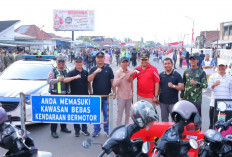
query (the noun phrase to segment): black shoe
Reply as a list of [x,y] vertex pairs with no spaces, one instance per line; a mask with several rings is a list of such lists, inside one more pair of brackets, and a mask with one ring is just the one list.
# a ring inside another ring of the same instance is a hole
[[85,136],[89,136],[90,134],[87,130],[85,131],[81,131],[81,134],[82,132]]
[[78,137],[80,136],[80,133],[79,132],[75,132],[75,136]]
[[51,135],[53,138],[59,138],[58,134],[56,132],[52,132]]
[[66,128],[65,129],[61,129],[61,132],[70,133],[71,133],[71,130],[70,130]]

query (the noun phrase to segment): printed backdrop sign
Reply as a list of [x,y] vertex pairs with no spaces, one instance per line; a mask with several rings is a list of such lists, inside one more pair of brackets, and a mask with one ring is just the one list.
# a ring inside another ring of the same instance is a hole
[[95,14],[94,10],[54,10],[54,16],[53,14],[54,22],[54,30],[57,31],[94,31],[94,20]]
[[101,107],[101,97],[97,96],[77,96],[79,97],[73,96],[69,96],[63,95],[55,96],[51,95],[53,96],[31,96],[32,110],[32,121],[36,122],[55,123],[100,123]]

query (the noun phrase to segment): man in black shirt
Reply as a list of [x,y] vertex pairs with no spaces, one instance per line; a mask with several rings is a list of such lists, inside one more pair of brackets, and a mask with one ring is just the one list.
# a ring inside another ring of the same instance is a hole
[[[111,89],[113,89],[114,99],[116,96],[115,89],[116,88],[112,86],[113,84],[114,75],[112,69],[104,64],[105,59],[104,54],[103,52],[98,52],[96,55],[96,60],[97,66],[91,68],[90,73],[89,71],[88,81],[91,82],[93,81],[92,85],[93,89],[93,95],[108,95],[111,93]],[[100,99],[102,100],[101,108],[102,108],[104,118],[104,122],[107,122],[107,98],[102,97],[104,98]],[[99,134],[101,129],[100,124],[94,124],[94,131],[92,135],[94,137],[98,136]],[[108,135],[108,124],[104,124],[104,130],[107,135]]]
[[118,67],[119,63],[120,53],[121,53],[118,47],[115,52],[116,59],[117,65]]
[[135,48],[133,48],[133,50],[131,54],[132,58],[131,56],[132,66],[134,66],[134,68],[137,64],[136,59],[137,61],[137,52]]
[[182,77],[181,76],[177,71],[173,70],[173,62],[171,58],[165,58],[163,62],[163,64],[165,71],[161,72],[159,76],[160,78],[160,88],[159,97],[161,112],[162,121],[164,122],[168,122],[169,113],[171,113],[173,107],[176,102],[178,102],[178,91],[180,90],[184,90],[184,86]]
[[[75,69],[74,69],[68,73],[66,78],[64,80],[65,83],[69,83],[70,81],[71,95],[89,95],[89,93],[92,94],[92,90],[91,85],[88,81],[88,72],[82,68],[83,64],[84,64],[83,59],[81,56],[76,57],[74,60]],[[82,131],[79,124],[74,124],[75,136],[78,137],[80,136],[80,130],[81,130],[84,135],[89,136],[90,134],[87,130],[87,124],[82,124]]]

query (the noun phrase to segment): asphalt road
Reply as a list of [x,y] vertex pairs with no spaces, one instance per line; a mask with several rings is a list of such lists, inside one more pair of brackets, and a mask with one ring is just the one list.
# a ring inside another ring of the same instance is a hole
[[[89,149],[84,149],[82,146],[82,141],[86,139],[87,137],[82,134],[81,135],[80,137],[75,137],[74,134],[73,125],[69,124],[67,128],[72,129],[72,133],[68,134],[60,132],[60,127],[58,127],[57,133],[61,136],[57,139],[52,138],[50,132],[50,125],[48,124],[34,124],[36,125],[31,125],[26,127],[34,141],[39,150],[46,151],[48,151],[52,153],[54,157],[84,157],[91,156],[91,157],[100,155],[101,150],[101,146],[99,145],[94,145]],[[203,131],[207,130],[207,129],[209,125],[209,112],[208,114],[210,99],[210,93],[203,93],[202,114],[202,129]],[[102,130],[101,133],[98,137],[94,138],[93,139],[90,135],[89,138],[90,138],[97,142],[103,143],[108,139]],[[163,63],[158,63],[153,61],[151,56],[150,61],[150,63],[155,66],[156,66],[159,72],[161,72],[164,70],[162,64]],[[117,109],[116,102],[114,99],[114,128],[116,125],[116,113]],[[111,66],[114,72],[116,72],[119,68],[119,66],[116,66],[116,63],[114,59],[113,62]],[[91,134],[93,131],[93,125],[89,123],[88,128],[88,130]],[[186,67],[185,65],[182,69],[178,68],[177,71],[182,75]],[[7,151],[1,148],[0,149],[0,154],[3,154]],[[134,91],[136,91],[136,81],[135,79],[134,87]],[[135,93],[134,99],[134,103],[136,100],[136,92]],[[133,66],[129,66],[129,69],[133,70]],[[160,110],[158,106],[157,109],[160,114]],[[67,64],[69,65],[74,66],[70,63]]]

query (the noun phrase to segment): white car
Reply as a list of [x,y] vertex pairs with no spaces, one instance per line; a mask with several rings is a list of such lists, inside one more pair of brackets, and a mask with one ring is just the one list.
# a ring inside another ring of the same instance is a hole
[[[11,115],[11,120],[13,121],[17,121],[16,125],[20,125],[20,114],[19,95],[21,91],[25,94],[31,94],[48,95],[49,93],[48,92],[49,86],[47,83],[47,79],[49,72],[53,67],[54,61],[51,59],[36,58],[36,56],[30,56],[26,59],[15,62],[6,69],[0,76],[0,102],[2,106],[6,111],[8,115]],[[25,96],[26,102],[26,119],[27,121],[31,121],[31,111],[30,96]]]

